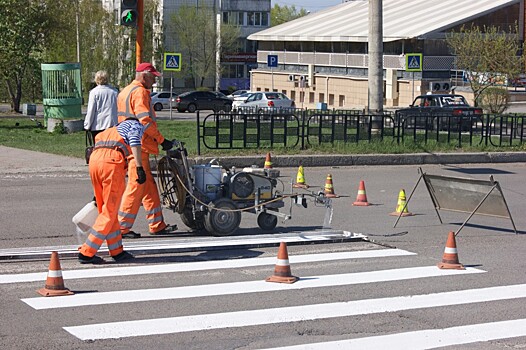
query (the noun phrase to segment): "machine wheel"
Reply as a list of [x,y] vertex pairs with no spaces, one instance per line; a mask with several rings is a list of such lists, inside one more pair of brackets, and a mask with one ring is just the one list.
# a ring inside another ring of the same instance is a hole
[[184,181],[186,177],[183,171],[177,166],[176,162],[168,157],[162,157],[158,163],[158,178],[161,195],[161,202],[168,208],[179,213],[183,212],[186,195],[186,191],[177,178],[177,174]]
[[257,221],[259,227],[263,230],[268,231],[272,231],[277,226],[278,220],[277,216],[263,212],[262,212],[258,214]]
[[188,207],[186,207],[180,215],[181,221],[188,227],[193,230],[199,231],[204,229],[205,225],[204,224],[204,217],[202,212],[196,212],[196,218],[194,219],[192,211],[192,209]]
[[154,110],[157,111],[161,111],[163,106],[162,105],[161,103],[156,103],[154,106]]
[[[209,205],[208,211],[205,215],[204,224],[205,229],[211,234],[215,236],[228,236],[235,232],[239,227],[241,220],[241,213],[238,211],[233,211],[237,209],[235,203],[231,200],[227,198],[220,198]],[[225,211],[214,210],[216,209],[225,209]]]
[[197,108],[195,104],[189,104],[187,108],[188,110],[188,112],[193,113],[195,112]]

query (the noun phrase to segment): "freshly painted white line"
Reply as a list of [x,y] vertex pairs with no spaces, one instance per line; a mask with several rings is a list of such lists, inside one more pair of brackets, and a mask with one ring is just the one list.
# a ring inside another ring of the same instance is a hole
[[[77,279],[135,275],[182,272],[206,270],[237,268],[256,266],[272,265],[276,263],[276,257],[267,257],[263,258],[252,258],[194,262],[151,265],[139,266],[132,266],[108,268],[99,268],[63,271],[63,276],[65,280]],[[381,249],[379,250],[367,250],[351,252],[325,253],[301,255],[289,255],[289,260],[293,263],[302,263],[326,261],[351,259],[374,258],[404,256],[416,255],[417,254],[399,249]],[[42,281],[46,279],[47,272],[41,272],[37,273],[17,274],[8,274],[0,275],[0,284]]]
[[252,326],[342,317],[388,312],[475,303],[521,298],[526,298],[526,284],[522,284],[430,294],[405,296],[389,298],[371,299],[334,303],[318,304],[255,310],[154,319],[116,322],[66,327],[62,327],[69,333],[82,340],[112,339],[128,337],[167,334],[225,328]]
[[266,350],[297,350],[354,349],[383,350],[387,349],[392,350],[413,350],[428,349],[487,341],[526,336],[526,319],[520,319],[516,320],[512,320],[471,325],[454,327],[442,329],[433,329],[393,334],[386,335],[320,343],[306,344],[268,349]]
[[[255,236],[239,236],[235,238],[225,238],[213,240],[209,238],[203,239],[163,240],[131,242],[124,242],[124,246],[126,250],[131,252],[148,250],[189,249],[196,249],[212,247],[221,247],[274,244],[282,242],[292,243],[293,242],[319,242],[333,240],[336,238],[368,238],[364,235],[359,233],[353,233],[346,231],[322,231],[320,232],[305,232],[291,235],[275,234],[262,237]],[[59,255],[65,253],[78,253],[78,246],[64,246],[60,247],[37,247],[10,249],[0,249],[0,256],[17,256],[19,257],[32,256],[36,254],[51,254],[52,251],[58,251]],[[107,246],[99,248],[99,252],[108,252]]]
[[269,283],[263,280],[257,281],[240,282],[153,289],[133,290],[96,293],[82,293],[73,295],[66,298],[51,298],[43,297],[20,299],[24,302],[35,309],[47,309],[133,302],[189,298],[252,293],[302,289],[371,283],[443,276],[460,275],[486,272],[473,268],[467,268],[466,270],[440,269],[435,266],[428,267],[418,267],[333,275],[311,276],[305,277],[293,284]]

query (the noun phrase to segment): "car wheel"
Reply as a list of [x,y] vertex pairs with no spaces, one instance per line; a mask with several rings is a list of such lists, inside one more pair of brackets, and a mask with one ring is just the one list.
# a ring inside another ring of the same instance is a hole
[[162,109],[162,104],[160,103],[156,103],[154,106],[154,110],[157,111],[161,111]]
[[229,112],[232,110],[232,105],[227,103],[227,104],[224,105],[224,111]]
[[194,113],[197,109],[197,108],[195,104],[189,104],[188,106],[188,110],[190,113]]

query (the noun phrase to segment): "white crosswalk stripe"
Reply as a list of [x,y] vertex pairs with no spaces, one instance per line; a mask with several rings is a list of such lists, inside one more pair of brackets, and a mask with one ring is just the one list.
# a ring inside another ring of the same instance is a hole
[[415,295],[385,298],[360,300],[344,302],[307,305],[288,307],[241,311],[226,313],[210,314],[165,318],[107,323],[68,327],[63,327],[66,331],[83,340],[113,339],[127,337],[181,333],[186,332],[262,325],[351,316],[446,306],[522,298],[526,298],[526,284],[521,285],[485,288],[421,295]]
[[269,283],[264,281],[257,281],[203,285],[157,289],[121,291],[100,293],[79,294],[63,299],[56,299],[43,297],[37,298],[21,299],[35,309],[44,309],[120,303],[172,299],[191,298],[209,296],[241,294],[274,291],[281,291],[357,284],[382,282],[431,277],[461,275],[485,272],[474,268],[468,268],[464,270],[442,270],[433,265],[429,267],[420,267],[356,273],[320,276],[310,276],[302,278],[296,283],[290,284]]
[[[410,284],[412,280],[434,281],[441,278],[449,281],[462,278],[476,280],[488,272],[470,266],[463,270],[442,270],[433,265],[380,269],[351,273],[304,275],[295,284],[268,283],[262,279],[247,281],[230,281],[225,283],[193,284],[175,287],[116,290],[112,285],[109,291],[79,293],[66,297],[52,298],[38,297],[20,299],[26,304],[43,313],[59,309],[68,314],[76,313],[82,308],[98,307],[113,304],[126,304],[129,310],[139,309],[141,302],[161,302],[165,300],[184,299],[189,308],[187,312],[171,314],[170,307],[162,317],[146,307],[144,316],[133,319],[115,318],[110,314],[103,320],[96,314],[89,318],[89,322],[75,321],[66,316],[59,324],[69,334],[83,341],[101,341],[107,339],[131,339],[164,335],[191,336],[191,332],[213,331],[222,332],[227,329],[233,334],[244,331],[247,327],[270,326],[283,327],[300,322],[322,322],[339,318],[383,315],[398,312],[432,312],[441,308],[450,308],[485,303],[519,302],[526,297],[526,284],[507,285],[464,289],[446,288],[436,292],[430,287],[424,292],[399,292],[394,287],[380,297],[366,294],[343,294],[343,298],[324,302],[311,302],[289,304],[285,294],[300,290],[316,295],[318,290],[327,292],[336,287],[371,284],[374,292],[376,284],[385,290],[386,285],[400,281]],[[485,323],[457,325],[453,327],[426,329],[422,327],[412,331],[406,327],[403,332],[345,339],[340,336],[336,341],[326,337],[326,342],[315,342],[295,337],[290,346],[275,347],[271,349],[418,349],[442,347],[526,336],[526,320],[523,313],[509,320],[485,318]],[[104,283],[117,276],[153,275],[166,273],[186,273],[190,275],[200,271],[223,270],[219,276],[235,270],[276,264],[277,258],[256,258],[204,261],[136,266],[110,267],[63,271],[65,280],[100,278],[96,283]],[[379,249],[359,251],[294,255],[289,256],[291,265],[301,264],[337,262],[338,266],[350,259],[373,259],[380,262],[382,258],[398,259],[410,257],[404,261],[405,267],[417,254],[398,249]],[[202,298],[221,296],[230,299],[233,306],[246,295],[259,293],[269,300],[281,300],[283,304],[279,307],[271,302],[259,307],[251,304],[233,310],[227,305],[220,311],[193,311],[191,305],[198,305]],[[32,274],[0,275],[0,284],[21,283],[45,280],[46,273]],[[264,348],[277,343],[260,343],[258,348]],[[128,315],[135,315],[132,310]]]
[[454,327],[443,329],[435,329],[401,333],[380,336],[361,338],[330,342],[298,345],[294,346],[274,348],[266,350],[297,350],[302,349],[306,350],[345,349],[354,349],[383,350],[387,348],[390,350],[414,350],[427,349],[458,345],[516,337],[526,336],[526,319],[514,320],[464,326]]
[[[276,263],[276,257],[265,257],[263,258],[253,258],[212,261],[193,262],[151,265],[143,266],[132,266],[97,269],[85,269],[79,270],[63,271],[63,278],[69,280],[74,279],[95,278],[149,274],[153,274],[210,270],[272,265]],[[294,255],[289,257],[293,263],[300,263],[330,261],[352,259],[376,258],[417,255],[414,253],[398,249],[382,249],[380,250],[372,250],[349,252],[323,253],[317,254]],[[17,274],[10,274],[0,275],[0,284],[41,281],[46,278],[48,272],[41,272],[37,273]]]

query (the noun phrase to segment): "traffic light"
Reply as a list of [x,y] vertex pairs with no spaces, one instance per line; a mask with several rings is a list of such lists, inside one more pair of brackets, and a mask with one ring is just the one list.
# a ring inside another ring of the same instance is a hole
[[121,0],[121,4],[120,11],[121,19],[120,23],[124,26],[130,26],[137,27],[138,11],[138,0]]

